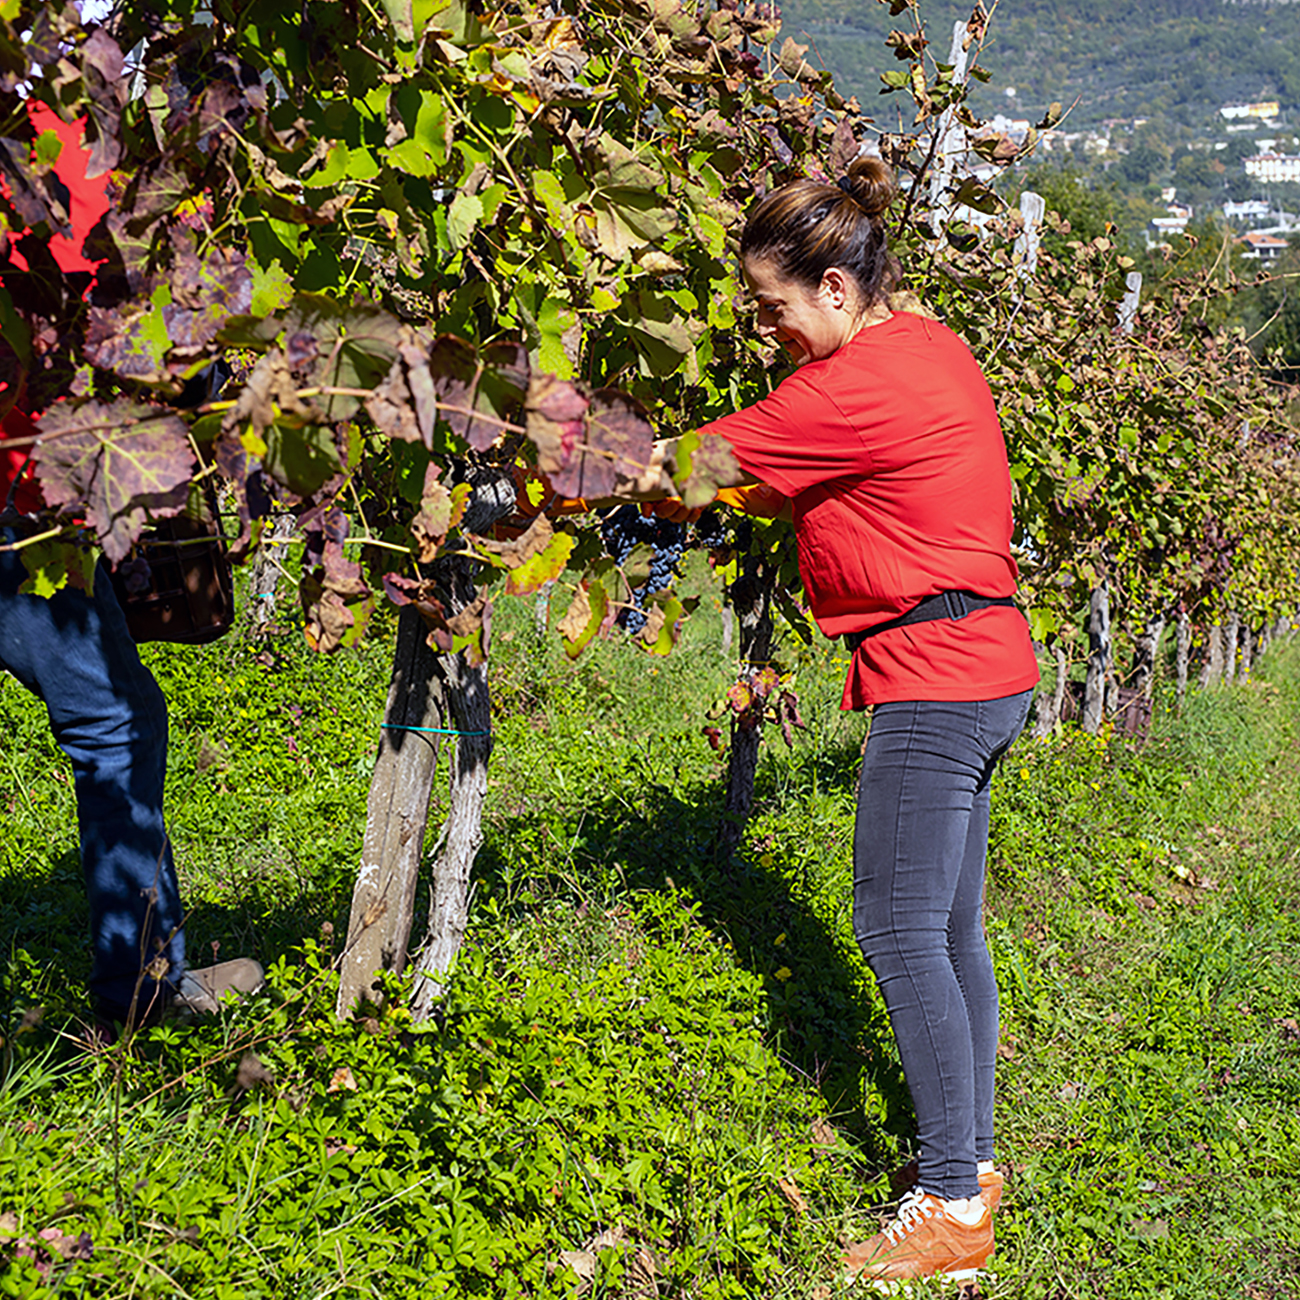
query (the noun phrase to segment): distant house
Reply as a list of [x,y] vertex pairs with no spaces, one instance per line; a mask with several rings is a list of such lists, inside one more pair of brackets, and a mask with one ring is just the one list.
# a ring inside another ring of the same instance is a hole
[[1283,155],[1269,152],[1257,154],[1243,159],[1243,163],[1246,173],[1266,182],[1277,183],[1300,183],[1300,155]]
[[1222,205],[1223,216],[1227,220],[1261,220],[1266,219],[1270,216],[1271,208],[1268,201],[1259,199],[1253,199],[1241,202],[1227,201]]
[[1219,110],[1222,117],[1227,120],[1252,119],[1269,119],[1278,117],[1280,109],[1279,101],[1260,101],[1251,103],[1244,103],[1225,105]]
[[1275,235],[1253,231],[1245,234],[1237,240],[1238,244],[1244,246],[1243,257],[1268,262],[1274,261],[1288,250],[1289,246],[1287,241]]

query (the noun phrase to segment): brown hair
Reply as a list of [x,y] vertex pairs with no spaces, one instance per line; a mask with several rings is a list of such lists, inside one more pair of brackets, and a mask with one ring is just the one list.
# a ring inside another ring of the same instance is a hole
[[805,178],[789,182],[765,196],[750,212],[739,244],[742,258],[770,259],[786,277],[813,289],[819,287],[826,271],[835,266],[851,274],[870,306],[887,292],[886,279],[892,279],[882,215],[896,193],[892,172],[879,158],[868,157],[856,159],[837,185]]

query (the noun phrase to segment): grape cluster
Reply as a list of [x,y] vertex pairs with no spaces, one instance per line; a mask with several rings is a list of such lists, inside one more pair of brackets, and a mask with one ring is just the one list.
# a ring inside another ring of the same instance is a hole
[[749,519],[727,517],[715,508],[705,510],[693,524],[686,525],[643,514],[637,505],[624,505],[613,510],[601,521],[601,534],[606,552],[621,568],[638,544],[649,545],[653,551],[647,582],[631,591],[630,606],[620,612],[617,622],[631,635],[639,633],[646,623],[644,607],[647,596],[668,589],[680,573],[681,558],[687,549],[723,550],[732,548],[747,549],[752,538],[752,525]]
[[631,607],[621,611],[617,622],[630,634],[636,635],[645,625],[644,603],[647,595],[669,588],[675,577],[680,576],[678,564],[686,547],[686,529],[684,525],[642,514],[637,506],[627,505],[616,509],[604,518],[601,525],[602,537],[606,551],[618,565],[623,566],[636,544],[652,546],[652,556],[647,582],[631,591]]

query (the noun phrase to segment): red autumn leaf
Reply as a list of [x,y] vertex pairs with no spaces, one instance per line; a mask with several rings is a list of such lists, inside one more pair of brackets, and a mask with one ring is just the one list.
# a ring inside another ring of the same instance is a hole
[[649,463],[653,444],[653,431],[643,407],[631,397],[612,389],[600,389],[591,396],[582,440],[565,466],[550,477],[557,492],[569,498],[597,498],[612,495],[619,480],[637,477]]
[[56,404],[37,424],[42,438],[32,453],[47,503],[66,512],[84,511],[86,522],[93,528],[108,559],[115,563],[125,558],[149,518],[176,515],[184,506],[195,461],[184,424],[175,416],[120,398],[111,403]]

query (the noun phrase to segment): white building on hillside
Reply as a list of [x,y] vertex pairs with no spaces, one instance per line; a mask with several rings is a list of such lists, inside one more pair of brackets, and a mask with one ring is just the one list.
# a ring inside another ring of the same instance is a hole
[[1247,174],[1269,183],[1300,183],[1300,155],[1286,155],[1271,153],[1261,153],[1242,160]]
[[1243,258],[1268,262],[1275,261],[1289,249],[1288,241],[1275,235],[1263,232],[1251,231],[1240,237],[1236,242],[1244,247]]
[[1266,120],[1278,117],[1280,109],[1279,101],[1261,101],[1259,102],[1225,105],[1219,110],[1223,118],[1227,120],[1248,119],[1261,119]]
[[1222,207],[1223,216],[1227,220],[1265,220],[1271,215],[1271,206],[1267,200],[1256,199],[1239,202],[1231,201],[1225,201]]

